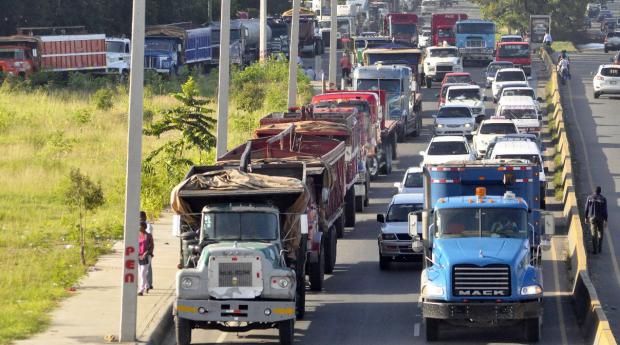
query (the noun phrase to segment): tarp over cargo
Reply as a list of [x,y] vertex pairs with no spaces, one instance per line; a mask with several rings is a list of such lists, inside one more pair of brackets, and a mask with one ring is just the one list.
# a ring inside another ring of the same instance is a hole
[[[171,203],[173,211],[177,214],[181,215],[185,222],[196,225],[194,214],[201,212],[202,207],[227,200],[231,202],[270,202],[284,213],[283,224],[281,228],[281,237],[290,257],[293,259],[301,240],[300,215],[305,213],[310,197],[305,185],[301,180],[294,178],[248,173],[233,169],[222,169],[193,175],[176,186],[171,193]],[[203,202],[198,210],[196,204],[190,202],[190,198],[200,198]]]

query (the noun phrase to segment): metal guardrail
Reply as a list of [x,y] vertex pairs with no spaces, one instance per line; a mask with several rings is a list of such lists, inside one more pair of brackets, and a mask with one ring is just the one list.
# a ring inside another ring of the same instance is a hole
[[541,48],[541,57],[550,75],[551,90],[547,97],[551,97],[551,103],[554,108],[553,113],[548,115],[553,119],[553,127],[549,129],[553,131],[558,139],[557,145],[561,158],[563,199],[564,205],[563,214],[568,230],[568,254],[574,274],[574,282],[572,296],[577,319],[587,341],[594,345],[617,345],[608,321],[588,272],[587,259],[584,238],[584,231],[578,208],[574,187],[572,159],[571,150],[565,126],[564,115],[558,83],[558,78],[553,60],[546,49]]

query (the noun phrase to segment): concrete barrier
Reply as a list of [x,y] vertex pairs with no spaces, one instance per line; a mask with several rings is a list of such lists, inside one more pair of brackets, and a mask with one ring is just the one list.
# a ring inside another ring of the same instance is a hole
[[549,84],[550,89],[548,97],[554,106],[553,119],[553,128],[549,129],[557,134],[558,141],[557,145],[561,156],[562,168],[563,199],[564,203],[563,215],[564,221],[568,228],[568,258],[573,276],[573,289],[572,298],[575,314],[587,342],[594,345],[616,345],[617,343],[611,331],[608,320],[601,306],[595,289],[589,277],[587,266],[587,258],[584,240],[584,231],[579,212],[576,195],[574,189],[573,170],[570,145],[565,127],[564,115],[561,98],[555,66],[551,57],[546,50],[541,49],[541,57],[551,74]]

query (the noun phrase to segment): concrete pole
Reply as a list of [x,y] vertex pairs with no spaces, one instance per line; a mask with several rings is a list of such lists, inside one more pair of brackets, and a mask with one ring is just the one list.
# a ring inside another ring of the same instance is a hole
[[216,159],[224,155],[227,151],[227,133],[229,89],[230,71],[230,61],[229,57],[230,49],[230,0],[221,0],[220,39],[219,75],[218,88],[218,101],[217,126]]
[[331,22],[330,35],[329,60],[329,89],[335,89],[338,87],[337,80],[337,41],[336,37],[337,29],[337,0],[330,0],[331,2],[330,18]]
[[267,59],[267,4],[267,0],[260,0],[260,31],[259,54],[260,63],[264,63]]
[[143,102],[145,20],[145,0],[133,0],[132,37],[131,62],[129,96],[128,138],[126,172],[125,216],[124,227],[124,249],[122,267],[123,267],[121,305],[120,330],[120,342],[134,342],[136,337],[137,303],[138,264],[138,236],[141,183],[141,166]]
[[288,100],[288,107],[296,107],[297,78],[297,62],[298,52],[299,30],[300,4],[300,0],[293,0],[291,29],[289,63],[289,77]]

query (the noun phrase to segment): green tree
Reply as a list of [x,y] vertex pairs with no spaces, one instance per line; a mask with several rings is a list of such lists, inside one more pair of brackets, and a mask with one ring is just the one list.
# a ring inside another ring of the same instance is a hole
[[71,169],[69,177],[69,182],[64,194],[67,204],[71,206],[78,214],[78,226],[80,242],[80,253],[82,264],[86,265],[85,252],[85,232],[84,219],[88,213],[92,212],[103,205],[105,202],[103,191],[100,183],[95,183],[86,175],[81,173],[79,169]]

